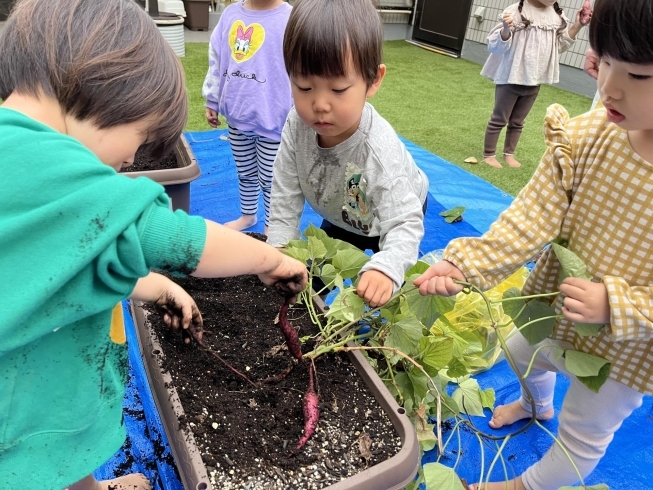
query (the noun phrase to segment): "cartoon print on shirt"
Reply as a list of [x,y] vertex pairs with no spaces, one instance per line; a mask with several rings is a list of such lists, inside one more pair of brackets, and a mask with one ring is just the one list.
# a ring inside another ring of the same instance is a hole
[[229,41],[232,53],[232,58],[239,63],[247,60],[253,57],[263,44],[265,37],[265,32],[263,26],[257,23],[254,23],[246,26],[240,19],[233,23],[229,32]]
[[375,217],[370,210],[366,195],[367,189],[367,183],[362,174],[362,170],[349,162],[346,169],[345,178],[346,182],[345,187],[345,203],[343,207],[343,221],[360,230],[367,234],[371,231],[371,223]]

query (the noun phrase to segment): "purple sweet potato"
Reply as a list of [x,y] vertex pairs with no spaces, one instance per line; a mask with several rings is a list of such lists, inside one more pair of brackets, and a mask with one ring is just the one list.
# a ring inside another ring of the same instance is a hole
[[295,359],[301,360],[302,358],[301,346],[297,332],[290,323],[287,318],[287,313],[290,303],[290,297],[288,297],[281,306],[279,314],[279,326],[285,338],[288,349]]
[[314,388],[314,366],[311,362],[309,365],[309,383],[308,388],[304,395],[303,400],[304,426],[304,433],[293,453],[298,451],[303,448],[303,447],[316,431],[319,418],[319,400]]

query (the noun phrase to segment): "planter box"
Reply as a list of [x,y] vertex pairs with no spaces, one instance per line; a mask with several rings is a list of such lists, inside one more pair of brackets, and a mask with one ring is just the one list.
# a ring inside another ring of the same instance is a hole
[[190,183],[201,175],[201,171],[190,147],[184,135],[182,134],[174,150],[179,167],[177,168],[153,170],[134,172],[125,172],[124,175],[134,178],[141,177],[147,177],[164,186],[166,192],[171,200],[173,210],[182,209],[188,213],[190,206]]
[[[207,471],[194,436],[186,423],[179,422],[189,420],[184,413],[178,393],[173,385],[173,379],[169,372],[163,370],[162,366],[165,358],[161,344],[152,329],[146,325],[145,313],[140,307],[132,305],[132,311],[140,350],[151,389],[169,441],[177,466],[182,484],[186,490],[220,490],[211,484]],[[325,488],[332,490],[354,489],[359,490],[397,490],[403,488],[413,480],[419,468],[419,445],[414,428],[404,411],[396,402],[374,370],[359,352],[348,353],[348,355],[358,374],[391,422],[396,434],[401,440],[401,448],[394,456]],[[251,483],[244,482],[244,488],[253,488]],[[204,369],[214,369],[208,366]]]
[[186,16],[184,24],[188,29],[195,31],[209,31],[209,8],[210,0],[183,0],[184,8],[186,12]]

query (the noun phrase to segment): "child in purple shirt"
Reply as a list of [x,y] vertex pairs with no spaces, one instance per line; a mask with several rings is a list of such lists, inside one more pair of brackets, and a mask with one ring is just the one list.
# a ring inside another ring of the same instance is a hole
[[259,196],[259,190],[263,191],[265,214],[265,233],[267,234],[273,163],[281,140],[281,131],[292,105],[290,82],[284,66],[282,47],[284,32],[292,8],[282,0],[243,0],[226,8],[211,36],[209,47],[209,67],[202,91],[203,96],[206,100],[206,117],[210,126],[217,127],[220,123],[217,114],[221,114],[226,118],[229,129],[229,137],[238,175],[241,212],[241,218],[229,222],[224,225],[240,231],[256,224]]

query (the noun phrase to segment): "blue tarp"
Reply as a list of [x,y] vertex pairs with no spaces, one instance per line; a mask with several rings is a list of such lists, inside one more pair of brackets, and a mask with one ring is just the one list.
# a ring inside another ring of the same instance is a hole
[[[425,235],[421,247],[422,253],[444,248],[451,239],[461,236],[480,236],[512,201],[512,197],[483,180],[446,161],[408,141],[404,140],[408,150],[430,179],[428,211],[425,220]],[[177,490],[183,488],[170,465],[169,448],[149,389],[135,339],[131,319],[126,318],[131,366],[130,381],[125,399],[125,422],[128,432],[128,440],[124,448],[96,473],[97,478],[106,478],[132,471],[142,471],[151,479],[156,489]],[[202,176],[191,184],[191,212],[219,222],[229,221],[239,216],[238,190],[235,167],[228,142],[220,138],[224,130],[185,133],[202,170]],[[653,397],[646,397],[643,406],[628,419],[617,434],[606,455],[587,482],[606,482],[612,490],[628,490],[634,488],[653,489],[653,443]],[[533,427],[510,442],[504,451],[509,471],[518,474],[541,457],[551,444],[551,439],[538,428]],[[456,464],[457,455],[461,454],[456,470],[469,481],[475,481],[480,467],[480,452],[476,438],[463,432],[462,453],[455,442],[449,446],[441,462],[450,466]],[[515,400],[519,392],[517,381],[503,360],[487,372],[476,376],[483,388],[494,387],[498,405]],[[456,206],[467,207],[462,223],[446,224],[439,212]],[[306,205],[301,224],[303,230],[310,222],[319,227],[322,219]],[[560,375],[556,390],[556,411],[558,411],[569,383]],[[261,202],[258,224],[249,231],[263,232],[263,211]],[[474,421],[479,428],[492,431],[487,425],[488,418],[477,417]],[[434,461],[438,457],[434,450],[424,456],[423,463]],[[550,430],[557,431],[556,418],[544,424]],[[495,470],[496,478],[503,475]],[[486,471],[488,454],[486,448]]]

